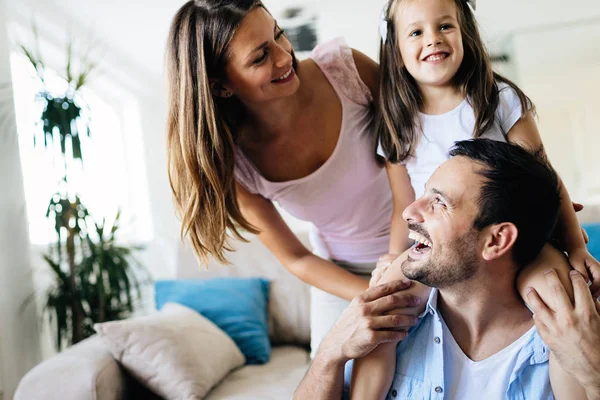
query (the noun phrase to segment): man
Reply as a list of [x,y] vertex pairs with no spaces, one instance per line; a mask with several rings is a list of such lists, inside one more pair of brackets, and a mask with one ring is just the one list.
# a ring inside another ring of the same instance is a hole
[[[575,272],[572,276],[575,293],[574,307],[554,271],[545,274],[555,296],[555,313],[550,312],[534,291],[530,291],[528,299],[536,313],[536,330],[530,313],[515,289],[515,278],[519,269],[534,259],[550,236],[557,218],[560,202],[557,176],[543,160],[514,145],[480,139],[457,143],[448,160],[429,178],[425,195],[409,206],[403,214],[417,243],[400,267],[406,277],[433,287],[425,312],[414,330],[397,348],[396,374],[388,395],[388,399],[550,399],[600,399],[600,316],[582,276]],[[344,365],[347,360],[363,357],[381,343],[404,339],[405,333],[396,331],[394,327],[406,322],[385,314],[400,298],[389,296],[408,283],[396,282],[371,289],[354,300],[329,333],[295,395],[297,399],[341,398]]]

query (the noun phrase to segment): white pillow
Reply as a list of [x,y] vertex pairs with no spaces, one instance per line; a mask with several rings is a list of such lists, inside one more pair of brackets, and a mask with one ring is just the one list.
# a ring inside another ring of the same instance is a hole
[[96,324],[94,328],[107,345],[114,358],[118,361],[141,383],[165,399],[201,399],[233,369],[243,365],[245,358],[232,339],[213,323],[195,311],[179,304],[167,303],[160,311],[152,315],[125,320]]

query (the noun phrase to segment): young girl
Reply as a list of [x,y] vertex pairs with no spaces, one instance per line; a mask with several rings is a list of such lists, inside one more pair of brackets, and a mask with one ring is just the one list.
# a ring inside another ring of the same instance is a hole
[[[517,143],[533,149],[543,146],[533,117],[534,109],[532,102],[516,85],[492,71],[490,60],[478,31],[474,16],[467,0],[391,0],[386,9],[382,30],[382,43],[380,55],[381,81],[380,104],[382,116],[379,129],[380,143],[378,153],[387,159],[386,167],[394,198],[390,248],[390,253],[400,254],[403,250],[400,232],[405,231],[406,225],[400,214],[407,205],[396,188],[409,176],[416,198],[423,194],[425,182],[439,165],[445,161],[447,152],[456,141],[480,137]],[[393,343],[379,347],[367,357],[355,363],[351,391],[352,397],[362,399],[384,398],[393,376],[396,355]],[[573,267],[593,280],[592,293],[598,297],[600,277],[600,265],[588,252],[568,194],[563,184],[561,188],[562,199],[558,235]],[[525,289],[531,286],[547,293],[543,272],[546,268],[562,266],[564,282],[568,282],[568,265],[547,245],[539,259],[520,274],[518,280],[519,291],[524,298]],[[399,268],[390,268],[382,277],[383,281],[397,279],[403,276]]]

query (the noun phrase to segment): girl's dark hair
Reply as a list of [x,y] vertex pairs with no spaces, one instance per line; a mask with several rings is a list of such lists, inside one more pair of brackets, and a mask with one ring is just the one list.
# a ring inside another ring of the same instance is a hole
[[[418,121],[418,114],[423,105],[423,100],[417,84],[404,65],[400,52],[394,20],[396,5],[405,0],[390,0],[386,6],[384,14],[387,25],[387,39],[380,44],[380,105],[376,131],[388,161],[396,163],[404,160],[412,155],[421,132]],[[534,112],[534,106],[530,99],[512,82],[493,71],[489,55],[480,35],[476,19],[466,1],[462,0],[453,0],[456,5],[464,49],[464,58],[454,78],[454,83],[463,89],[466,96],[475,113],[475,124],[473,137],[478,138],[493,125],[497,108],[499,104],[499,83],[505,83],[517,93],[524,115],[529,111]]]
[[213,96],[209,79],[226,80],[225,69],[230,56],[228,45],[242,21],[251,10],[263,6],[260,0],[191,0],[181,7],[172,21],[167,44],[167,65],[169,90],[167,132],[169,178],[177,211],[182,221],[182,237],[188,235],[197,256],[205,263],[209,254],[221,262],[227,262],[223,251],[231,250],[227,242],[229,231],[233,237],[242,240],[240,228],[256,234],[256,229],[241,215],[236,196],[234,174],[234,146],[236,129],[243,115],[243,108],[240,101],[235,97],[225,99]]

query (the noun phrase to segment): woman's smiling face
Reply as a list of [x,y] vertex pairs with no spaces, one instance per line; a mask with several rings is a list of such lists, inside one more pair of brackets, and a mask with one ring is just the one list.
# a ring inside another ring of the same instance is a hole
[[265,102],[294,94],[298,89],[300,82],[295,70],[297,65],[291,44],[270,14],[263,7],[257,7],[246,16],[235,33],[229,45],[229,51],[230,57],[226,66],[227,80],[223,85],[244,103],[258,103]]

